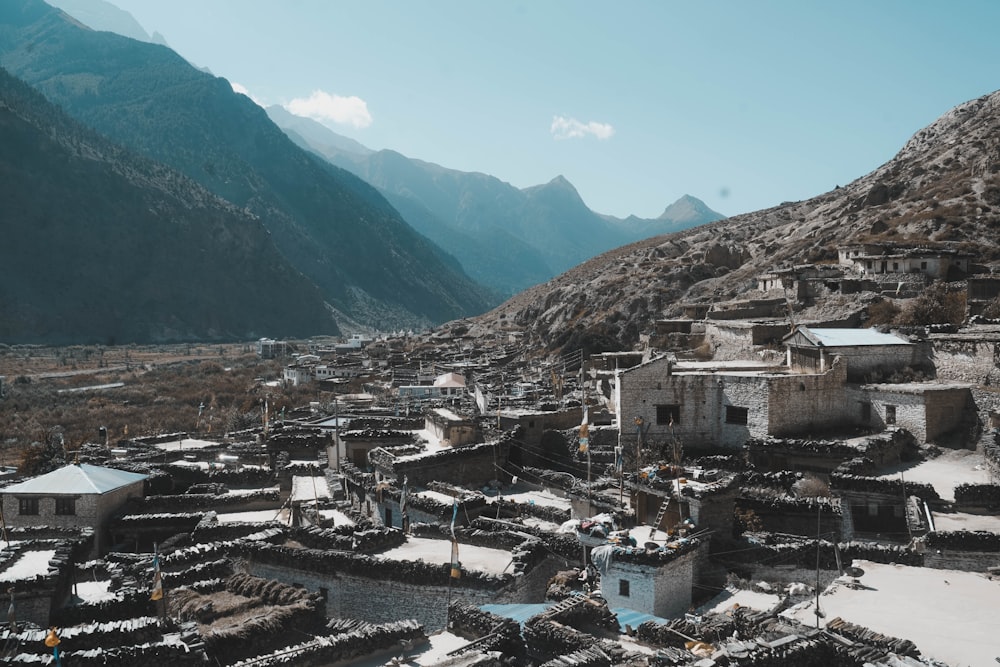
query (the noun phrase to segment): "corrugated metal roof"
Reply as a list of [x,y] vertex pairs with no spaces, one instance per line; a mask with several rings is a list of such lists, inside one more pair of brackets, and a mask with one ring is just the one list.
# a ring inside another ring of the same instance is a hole
[[883,346],[888,345],[911,345],[911,343],[892,334],[882,333],[875,329],[820,328],[801,327],[803,334],[813,339],[820,345],[827,347]]
[[49,473],[0,489],[1,493],[10,494],[102,494],[145,479],[148,475],[129,472],[86,464],[76,464],[65,466]]

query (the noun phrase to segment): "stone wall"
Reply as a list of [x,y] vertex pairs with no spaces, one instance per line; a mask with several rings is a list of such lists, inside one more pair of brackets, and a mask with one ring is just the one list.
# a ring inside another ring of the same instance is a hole
[[[758,376],[725,376],[710,374],[672,373],[666,359],[631,369],[620,376],[621,415],[624,432],[635,432],[635,418],[642,418],[643,444],[650,445],[666,442],[675,437],[681,440],[687,449],[718,446],[738,448],[753,434],[767,434],[767,386]],[[726,424],[726,406],[747,408],[747,424]],[[677,418],[672,425],[663,416],[657,421],[657,405],[677,407]]]
[[601,583],[602,594],[611,608],[623,607],[666,618],[682,614],[691,606],[693,585],[696,577],[696,561],[705,556],[702,549],[691,549],[687,553],[658,564],[653,559],[648,562],[629,560],[627,555],[615,552],[606,572],[602,574]]
[[847,379],[847,367],[842,363],[837,362],[824,374],[794,374],[768,377],[769,394],[767,400],[770,408],[766,416],[766,428],[755,436],[772,435],[780,437],[799,435],[815,435],[827,430],[843,430],[845,426],[854,423],[855,419],[845,398],[845,387]]
[[430,630],[442,629],[446,626],[449,600],[480,606],[486,604],[515,604],[532,603],[543,598],[545,586],[558,569],[558,563],[536,568],[525,575],[514,579],[508,585],[495,589],[467,587],[462,579],[454,579],[452,585],[414,583],[381,577],[377,568],[373,568],[369,577],[353,573],[326,573],[251,560],[247,562],[248,571],[256,576],[272,579],[305,588],[312,592],[320,593],[326,600],[326,612],[329,617],[349,617],[381,623],[412,618]]
[[499,441],[446,449],[424,455],[404,458],[394,456],[387,450],[377,449],[372,452],[373,461],[376,456],[386,460],[380,460],[376,465],[383,470],[391,469],[396,478],[395,483],[400,483],[405,475],[412,486],[425,486],[435,480],[448,480],[455,484],[472,487],[485,485],[497,477],[496,465],[503,465],[507,460],[510,444],[506,438]]
[[983,531],[943,531],[932,532],[923,537],[920,545],[924,552],[925,563],[929,566],[982,572],[990,568],[1000,567],[1000,534]]
[[1000,567],[1000,553],[962,551],[950,549],[928,549],[924,554],[924,565],[929,568],[978,572],[985,572],[990,568]]
[[935,334],[930,337],[933,345],[934,363],[938,379],[995,386],[1000,385],[1000,341],[966,334],[959,335]]
[[[675,373],[667,361],[663,360],[632,369],[620,376],[620,391],[622,418],[629,431],[636,417],[642,417],[644,442],[654,445],[678,437],[687,448],[710,447],[739,448],[751,437],[805,435],[830,430],[843,430],[845,426],[856,423],[860,416],[845,399],[847,368],[842,362],[836,362],[824,374],[801,374]],[[671,425],[664,407],[658,419],[657,406],[671,406],[669,410],[674,419]]]

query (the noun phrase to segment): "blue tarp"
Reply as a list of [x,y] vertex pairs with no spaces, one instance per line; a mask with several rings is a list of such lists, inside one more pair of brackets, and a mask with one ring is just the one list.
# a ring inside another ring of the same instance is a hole
[[638,627],[642,623],[648,621],[653,621],[659,624],[665,624],[670,620],[630,609],[624,608],[618,608],[610,610],[617,616],[621,632],[625,633],[625,626],[629,624],[633,629]]
[[479,608],[487,612],[503,617],[518,621],[523,626],[526,620],[534,616],[543,612],[555,603],[541,603],[539,604],[491,604],[483,605]]
[[[489,604],[479,607],[484,611],[516,621],[523,626],[528,619],[545,611],[555,603],[542,603],[540,604]],[[621,632],[624,633],[626,624],[636,629],[642,622],[653,621],[659,624],[666,624],[670,620],[626,608],[611,609],[617,616]]]

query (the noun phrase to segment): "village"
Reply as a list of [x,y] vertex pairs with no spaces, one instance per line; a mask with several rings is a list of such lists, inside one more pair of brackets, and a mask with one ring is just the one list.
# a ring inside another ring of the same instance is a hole
[[[948,249],[861,245],[841,248],[836,263],[774,268],[739,302],[684,305],[682,317],[658,320],[635,351],[532,356],[518,327],[476,336],[475,322],[453,322],[424,335],[351,336],[335,345],[261,338],[254,353],[282,363],[282,376],[262,379],[262,421],[246,430],[199,429],[137,437],[98,433],[62,467],[28,479],[8,471],[3,481],[0,577],[10,610],[0,632],[4,664],[131,665],[532,665],[845,666],[987,665],[1000,659],[994,619],[1000,603],[1000,324],[981,315],[1000,292],[1000,278],[968,276],[974,258]],[[958,275],[966,286],[967,318],[962,326],[871,327],[857,317],[817,320],[795,316],[791,307],[862,292],[901,302]],[[281,413],[269,410],[268,395],[303,386],[315,388],[316,400]]]

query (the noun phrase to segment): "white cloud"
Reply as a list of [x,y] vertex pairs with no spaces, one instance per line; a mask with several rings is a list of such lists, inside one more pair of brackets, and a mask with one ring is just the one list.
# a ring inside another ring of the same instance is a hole
[[372,124],[372,118],[367,107],[367,103],[359,97],[353,96],[346,97],[330,94],[320,90],[316,90],[307,98],[295,98],[284,106],[290,112],[296,115],[307,117],[319,121],[331,121],[338,124],[349,125],[355,128],[366,128]]
[[250,93],[248,89],[244,86],[236,82],[230,82],[232,88],[234,92],[244,95],[248,97],[255,103],[259,106],[263,107],[265,106],[260,100]]
[[572,117],[554,116],[550,129],[552,135],[556,140],[579,138],[583,138],[590,134],[600,140],[606,140],[615,134],[615,128],[609,124],[592,121],[584,123]]

